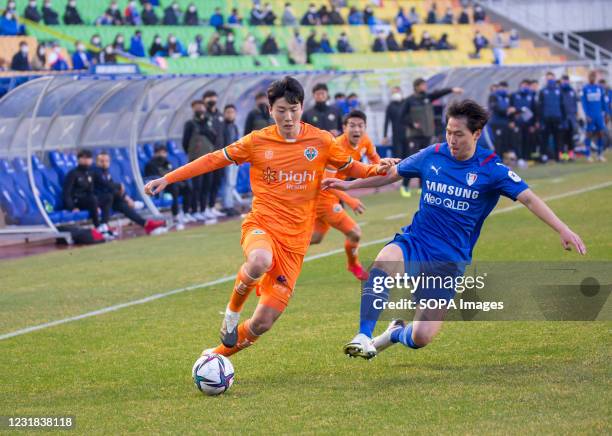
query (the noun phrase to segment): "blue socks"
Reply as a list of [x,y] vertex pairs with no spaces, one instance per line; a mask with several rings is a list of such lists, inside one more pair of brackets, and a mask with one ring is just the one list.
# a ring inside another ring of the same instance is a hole
[[418,349],[422,347],[415,344],[412,338],[413,324],[411,323],[402,329],[398,329],[392,332],[391,337],[391,342],[395,343],[400,342],[404,345],[408,347],[414,349]]
[[[383,284],[388,274],[380,268],[373,268],[369,273],[369,277],[362,290],[360,314],[360,325],[359,332],[371,338],[378,319],[382,310],[382,303],[388,301],[389,295],[389,290]],[[381,286],[383,288],[381,292],[375,292],[375,290],[380,290]]]

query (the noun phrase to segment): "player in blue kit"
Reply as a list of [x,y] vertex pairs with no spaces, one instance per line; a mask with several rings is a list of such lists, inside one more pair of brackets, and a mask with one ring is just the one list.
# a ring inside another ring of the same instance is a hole
[[596,141],[598,153],[598,160],[605,162],[605,158],[603,154],[603,137],[606,130],[605,123],[605,117],[607,110],[607,98],[606,93],[602,87],[597,83],[597,72],[591,71],[588,77],[589,83],[584,86],[582,90],[582,97],[581,99],[583,110],[587,119],[587,137],[585,141],[587,160],[592,161],[590,154],[591,150],[591,144],[592,140]]
[[[568,250],[572,246],[582,255],[587,251],[579,236],[569,229],[538,196],[533,193],[519,176],[503,164],[494,152],[476,145],[488,118],[486,110],[472,100],[451,104],[447,112],[446,143],[432,145],[400,162],[387,175],[347,182],[336,179],[323,180],[323,189],[333,188],[341,190],[383,186],[405,178],[420,177],[422,181],[422,191],[419,210],[415,214],[411,225],[403,228],[379,253],[370,271],[370,275],[362,290],[359,334],[344,347],[344,352],[350,356],[370,359],[383,349],[398,342],[414,349],[421,348],[431,342],[441,328],[447,309],[443,308],[422,309],[417,304],[414,321],[407,325],[401,320],[393,321],[382,335],[371,339],[384,302],[388,300],[389,288],[388,279],[405,274],[414,277],[419,275],[457,278],[463,274],[465,266],[471,262],[472,251],[484,221],[497,204],[500,194],[519,201],[538,217],[559,233],[563,247]],[[420,286],[413,296],[413,301],[419,302],[433,299],[451,301],[456,290],[433,286]]]

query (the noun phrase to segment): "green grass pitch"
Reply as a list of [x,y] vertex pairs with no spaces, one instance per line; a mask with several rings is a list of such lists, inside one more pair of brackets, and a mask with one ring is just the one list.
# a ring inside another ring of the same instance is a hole
[[[75,415],[77,434],[331,433],[367,432],[386,433],[475,433],[610,434],[611,386],[611,322],[449,322],[431,345],[417,352],[396,346],[370,362],[346,359],[340,347],[355,334],[358,320],[359,284],[346,272],[343,252],[306,262],[289,308],[276,325],[257,344],[231,359],[236,369],[236,383],[227,394],[213,398],[202,396],[191,383],[191,366],[203,348],[217,345],[218,330],[232,282],[182,292],[165,298],[25,334],[0,341],[0,415]],[[0,335],[17,330],[234,274],[242,259],[239,243],[239,221],[163,235],[0,262]],[[558,237],[524,208],[489,217],[474,255],[475,260],[579,260],[577,254],[562,251]],[[585,239],[589,252],[585,260],[612,260],[612,185],[550,201],[551,207]],[[537,193],[546,198],[612,181],[612,164],[570,164],[532,168],[521,173]],[[390,237],[416,211],[417,199],[402,200],[396,192],[366,196],[367,213],[358,219],[363,222],[364,242]],[[324,253],[341,247],[342,236],[332,230],[322,244],[311,249],[309,255]],[[372,260],[383,244],[362,247],[361,258]],[[256,300],[253,295],[244,312],[250,314]],[[507,207],[513,203],[503,199],[497,208]],[[384,219],[405,212],[406,218]],[[611,312],[609,301],[602,311]]]

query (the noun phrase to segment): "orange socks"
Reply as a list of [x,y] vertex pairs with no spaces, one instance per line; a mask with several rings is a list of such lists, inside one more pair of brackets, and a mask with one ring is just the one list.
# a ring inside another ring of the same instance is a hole
[[235,347],[229,348],[221,344],[214,349],[213,352],[228,357],[252,345],[259,337],[252,332],[250,328],[250,319],[243,321],[237,328],[238,335],[238,339]]
[[358,258],[358,251],[359,243],[357,243],[353,242],[346,238],[345,243],[345,251],[347,256],[349,268],[351,266],[357,265],[359,263]]
[[253,279],[245,271],[245,264],[243,264],[238,273],[228,306],[229,310],[240,313],[250,293],[256,286],[259,279]]

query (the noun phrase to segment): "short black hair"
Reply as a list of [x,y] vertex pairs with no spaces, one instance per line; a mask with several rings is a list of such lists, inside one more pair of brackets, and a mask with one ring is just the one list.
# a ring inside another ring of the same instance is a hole
[[218,96],[216,92],[217,91],[212,90],[208,90],[206,91],[205,91],[202,97],[202,101],[203,100],[210,97],[216,97]]
[[564,80],[570,80],[570,79],[569,75],[565,74],[563,75],[562,75],[561,79]]
[[424,83],[426,83],[426,80],[422,78],[418,78],[414,80],[413,84],[413,88],[416,90],[417,87]]
[[204,102],[201,100],[194,100],[191,102],[191,106],[192,108],[197,105],[204,105]]
[[466,123],[469,130],[473,133],[478,130],[482,130],[488,121],[489,115],[487,111],[483,107],[473,100],[467,99],[466,100],[455,102],[450,105],[447,110],[447,118],[466,118]]
[[255,96],[255,100],[258,100],[264,97],[268,97],[267,96],[266,92],[262,91],[258,91]]
[[327,92],[329,92],[329,90],[326,84],[324,83],[318,83],[313,87],[312,92],[313,94],[318,91],[323,90]]
[[81,157],[88,158],[92,158],[93,156],[91,150],[86,149],[82,149],[78,151],[77,156],[78,159],[83,158]]
[[228,109],[232,109],[236,110],[236,106],[234,104],[230,103],[231,104],[226,104],[223,111],[225,112]]
[[165,144],[160,143],[156,143],[154,146],[154,153],[156,153],[159,151],[167,151],[167,148]]
[[334,95],[334,99],[343,98],[347,97],[346,96],[344,93],[340,92],[339,92]]
[[362,111],[358,110],[353,110],[347,114],[344,118],[343,121],[343,125],[347,124],[349,119],[353,118],[357,118],[363,120],[367,125],[367,118],[366,114]]
[[267,91],[268,100],[271,108],[278,99],[285,98],[288,103],[293,104],[298,104],[303,105],[304,99],[304,89],[298,80],[290,76],[285,76],[284,78],[273,82],[269,87]]
[[507,81],[500,81],[498,84],[498,86],[502,87],[506,87],[507,88],[509,86]]

